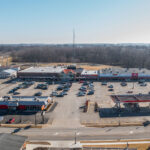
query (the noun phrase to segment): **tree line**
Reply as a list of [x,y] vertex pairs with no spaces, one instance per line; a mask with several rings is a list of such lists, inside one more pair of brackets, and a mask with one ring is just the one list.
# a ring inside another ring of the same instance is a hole
[[142,45],[144,46],[136,45],[109,45],[105,44],[107,45],[90,45],[86,46],[82,45],[77,45],[74,47],[70,45],[54,46],[41,46],[37,45],[25,46],[0,46],[0,51],[4,51],[6,52],[8,51],[12,57],[14,63],[15,62],[33,62],[37,63],[44,62],[63,62],[84,63],[93,63],[100,64],[113,65],[117,65],[128,68],[138,67],[139,68],[146,68],[150,69],[150,46]]

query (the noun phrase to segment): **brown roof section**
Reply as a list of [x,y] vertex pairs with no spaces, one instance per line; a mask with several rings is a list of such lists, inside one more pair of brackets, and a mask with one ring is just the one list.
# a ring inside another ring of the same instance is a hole
[[65,69],[62,71],[66,74],[70,73],[71,71],[74,75],[75,73],[75,71],[71,69]]

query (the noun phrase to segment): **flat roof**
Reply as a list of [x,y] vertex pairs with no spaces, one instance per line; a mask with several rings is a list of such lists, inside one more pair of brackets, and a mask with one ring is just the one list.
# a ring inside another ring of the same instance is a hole
[[39,97],[33,96],[14,96],[10,97],[10,99],[5,98],[1,98],[0,101],[0,105],[16,106],[19,105],[47,105],[51,99],[50,97],[46,96],[37,96]]
[[103,69],[100,70],[100,74],[130,74],[134,73],[143,74],[150,74],[150,70],[143,68],[118,68],[120,67],[116,68],[117,67],[113,68],[109,68]]
[[60,73],[65,69],[67,68],[61,66],[55,67],[50,67],[52,66],[48,67],[31,67],[24,70],[19,71],[19,72],[24,73]]
[[116,103],[135,103],[146,102],[150,102],[150,95],[148,94],[137,94],[135,95],[111,95],[112,100]]
[[16,73],[17,71],[13,69],[7,69],[2,72],[4,72],[12,74],[12,73]]
[[98,75],[98,71],[96,70],[83,70],[81,74],[82,75]]

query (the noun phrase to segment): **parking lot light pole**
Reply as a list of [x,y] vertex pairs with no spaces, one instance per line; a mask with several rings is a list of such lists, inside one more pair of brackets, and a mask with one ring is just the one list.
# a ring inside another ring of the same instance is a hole
[[76,143],[76,130],[75,132],[75,145]]
[[36,121],[36,112],[35,115],[35,126],[37,124]]
[[43,125],[45,123],[44,114],[45,116],[45,111],[42,111],[41,113]]
[[133,85],[132,89],[134,89],[134,83],[133,81]]

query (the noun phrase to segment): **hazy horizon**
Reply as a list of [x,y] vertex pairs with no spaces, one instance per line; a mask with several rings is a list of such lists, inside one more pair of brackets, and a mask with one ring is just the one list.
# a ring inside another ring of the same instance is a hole
[[[150,45],[150,41],[149,43],[75,43],[75,45]],[[0,43],[0,45],[73,45],[73,43],[3,43],[5,44]]]

